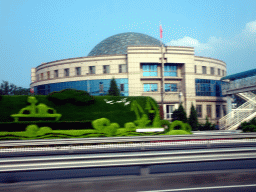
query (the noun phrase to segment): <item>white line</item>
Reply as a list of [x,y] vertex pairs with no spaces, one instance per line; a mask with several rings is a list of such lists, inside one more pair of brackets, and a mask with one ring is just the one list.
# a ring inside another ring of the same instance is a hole
[[139,192],[168,192],[183,191],[197,190],[212,189],[219,189],[232,188],[247,187],[251,187],[256,186],[256,184],[250,184],[248,185],[239,185],[223,186],[218,186],[206,187],[190,188],[174,189],[160,190],[144,191],[136,191]]

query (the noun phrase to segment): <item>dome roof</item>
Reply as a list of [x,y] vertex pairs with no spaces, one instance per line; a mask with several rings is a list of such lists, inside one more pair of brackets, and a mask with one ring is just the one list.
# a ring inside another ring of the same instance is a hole
[[126,32],[128,33],[121,33],[107,38],[102,41],[94,47],[88,55],[89,56],[107,55],[126,54],[127,54],[127,46],[160,46],[163,44],[159,40],[150,36],[144,34],[131,32]]

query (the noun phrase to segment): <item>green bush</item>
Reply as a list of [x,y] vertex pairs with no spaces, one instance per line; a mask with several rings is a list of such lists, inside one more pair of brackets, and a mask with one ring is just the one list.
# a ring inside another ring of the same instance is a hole
[[205,124],[198,124],[198,127],[200,131],[209,130],[215,130],[216,125],[211,123],[211,121],[210,123],[208,119],[206,116],[206,120]]
[[129,123],[125,123],[125,129],[130,132],[137,130],[136,129],[136,125],[132,122],[127,122]]
[[189,134],[192,130],[192,127],[187,123],[183,124],[185,125],[184,128],[185,126],[185,131],[189,132]]
[[175,120],[177,121],[172,122],[170,126],[170,130],[169,128],[170,131],[174,130],[175,127],[177,129],[178,126],[178,129],[185,130],[186,130],[185,124],[181,121]]
[[38,132],[37,130],[37,134],[43,135],[47,133],[51,133],[52,131],[53,130],[49,127],[41,127],[39,130]]
[[113,136],[115,135],[118,128],[120,127],[118,123],[111,123],[110,125],[110,120],[106,118],[99,118],[101,119],[94,120],[92,123],[93,127],[99,132],[97,133],[102,133],[106,136]]
[[54,92],[50,93],[47,97],[48,100],[53,102],[56,105],[65,105],[66,103],[70,103],[74,105],[89,105],[93,103],[94,103],[94,99],[90,94],[85,91],[78,90],[72,89],[66,89],[59,92]]
[[183,135],[192,134],[188,132],[183,130],[173,130],[165,134],[168,135]]
[[39,129],[37,125],[29,125],[28,127],[27,125],[26,132],[27,134],[31,136],[35,136],[37,133]]

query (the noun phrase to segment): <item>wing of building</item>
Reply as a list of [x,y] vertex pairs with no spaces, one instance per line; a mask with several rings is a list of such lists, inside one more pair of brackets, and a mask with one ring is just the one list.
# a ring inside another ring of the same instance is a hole
[[114,35],[104,40],[94,47],[87,57],[72,58],[43,63],[35,68],[31,68],[31,88],[33,88],[36,94],[46,95],[51,92],[69,88],[88,91],[92,95],[107,95],[111,80],[114,76],[123,96],[152,96],[160,105],[163,101],[164,109],[165,119],[171,119],[172,112],[177,108],[181,101],[188,115],[192,103],[197,109],[199,120],[203,120],[208,116],[211,121],[215,122],[226,113],[226,101],[221,92],[221,78],[226,75],[226,64],[222,61],[211,58],[195,56],[193,47],[164,46],[159,40],[144,34],[131,32]]

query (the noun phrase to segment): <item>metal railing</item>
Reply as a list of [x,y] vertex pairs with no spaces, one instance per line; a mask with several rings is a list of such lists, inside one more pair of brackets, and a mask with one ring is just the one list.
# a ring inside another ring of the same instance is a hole
[[246,93],[242,93],[236,94],[247,101],[239,107],[233,110],[225,116],[220,119],[219,121],[219,125],[221,130],[225,129],[228,130],[233,130],[237,129],[242,122],[248,121],[255,117],[256,117],[256,96],[251,92],[244,92]]

